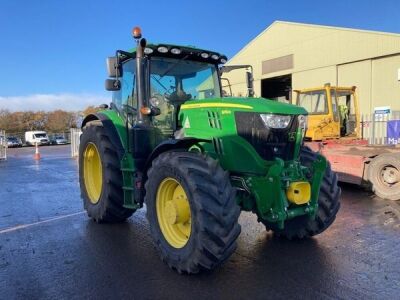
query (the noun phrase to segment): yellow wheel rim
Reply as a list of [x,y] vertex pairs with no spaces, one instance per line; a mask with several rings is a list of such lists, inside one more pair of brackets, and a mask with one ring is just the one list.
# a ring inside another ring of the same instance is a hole
[[190,205],[186,194],[181,184],[175,179],[168,177],[162,181],[158,188],[156,198],[156,207],[158,222],[164,237],[171,246],[175,248],[181,248],[185,246],[190,238],[191,230],[191,216]]
[[84,152],[83,162],[84,170],[84,181],[86,189],[89,199],[92,204],[96,204],[99,201],[102,189],[102,168],[101,159],[97,147],[92,143],[88,143]]

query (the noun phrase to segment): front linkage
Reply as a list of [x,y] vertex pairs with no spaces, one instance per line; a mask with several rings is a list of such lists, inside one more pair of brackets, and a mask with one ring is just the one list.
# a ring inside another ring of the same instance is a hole
[[279,229],[283,229],[285,221],[298,216],[307,215],[313,219],[318,208],[318,202],[319,192],[322,181],[327,165],[326,159],[323,156],[319,155],[310,168],[303,166],[297,161],[284,162],[281,158],[276,158],[270,167],[266,176],[255,176],[233,177],[237,187],[245,190],[255,198],[255,208],[254,201],[249,197],[241,197],[239,201],[243,209],[255,211],[259,218],[265,222],[276,223]]

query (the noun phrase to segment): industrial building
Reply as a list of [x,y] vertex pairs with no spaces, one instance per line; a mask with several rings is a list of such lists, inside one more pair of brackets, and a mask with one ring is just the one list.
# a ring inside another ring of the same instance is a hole
[[[250,42],[230,60],[227,65],[237,65],[248,64],[253,66],[255,95],[280,101],[292,101],[294,94],[293,90],[318,87],[327,83],[340,86],[356,86],[360,105],[360,114],[370,114],[380,107],[385,106],[392,112],[400,112],[400,34],[296,23],[276,21]],[[244,70],[236,70],[224,75],[228,80],[231,86],[231,92],[233,96],[245,96],[247,91]]]

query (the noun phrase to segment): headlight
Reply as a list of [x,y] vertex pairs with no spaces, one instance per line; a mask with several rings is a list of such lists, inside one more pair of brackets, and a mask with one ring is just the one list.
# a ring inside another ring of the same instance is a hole
[[287,128],[291,120],[291,116],[289,115],[283,115],[265,114],[260,114],[261,118],[266,126],[270,128],[279,129]]

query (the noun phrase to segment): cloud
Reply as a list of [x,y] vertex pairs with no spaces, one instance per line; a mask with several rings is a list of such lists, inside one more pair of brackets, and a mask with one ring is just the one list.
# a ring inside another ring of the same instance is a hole
[[26,111],[31,110],[36,111],[40,110],[49,111],[60,109],[68,111],[75,111],[82,110],[88,106],[93,105],[99,105],[104,103],[108,104],[111,100],[111,96],[82,93],[83,94],[37,94],[22,96],[0,96],[0,109],[7,109],[11,111]]

